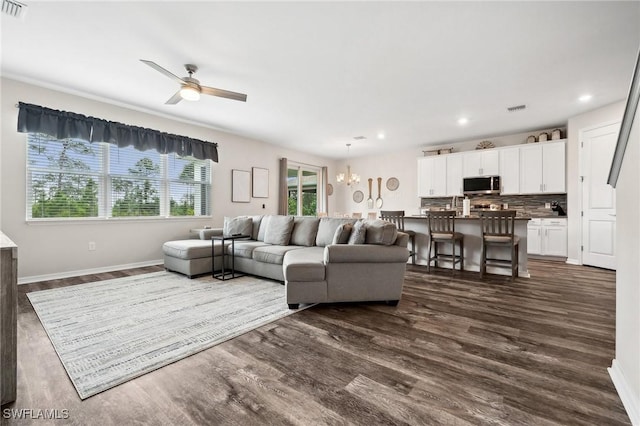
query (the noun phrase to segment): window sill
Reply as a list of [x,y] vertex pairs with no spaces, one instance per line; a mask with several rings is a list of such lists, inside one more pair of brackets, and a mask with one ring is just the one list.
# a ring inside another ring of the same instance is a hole
[[111,224],[132,223],[138,223],[171,222],[189,221],[200,220],[205,220],[209,222],[214,218],[211,216],[186,216],[182,217],[133,217],[111,218],[81,218],[57,219],[59,218],[28,219],[24,222],[28,225],[34,225],[38,226],[43,225],[91,225],[99,223]]

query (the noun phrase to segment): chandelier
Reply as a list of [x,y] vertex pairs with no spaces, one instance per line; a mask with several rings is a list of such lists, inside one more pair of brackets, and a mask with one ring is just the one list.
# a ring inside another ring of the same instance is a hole
[[[350,165],[347,165],[347,173],[338,173],[335,180],[339,183],[346,183],[347,186],[359,184],[360,180],[360,176],[355,173],[351,173]],[[351,143],[346,144],[348,150],[348,154],[349,154]]]

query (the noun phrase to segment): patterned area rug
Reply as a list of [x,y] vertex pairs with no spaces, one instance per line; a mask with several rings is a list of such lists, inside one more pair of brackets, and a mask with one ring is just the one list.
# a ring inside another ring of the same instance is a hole
[[34,292],[27,294],[38,316],[81,399],[87,398],[98,393],[298,311],[287,309],[283,284],[247,276],[222,282],[208,277],[191,280],[175,273],[158,272],[148,274]]

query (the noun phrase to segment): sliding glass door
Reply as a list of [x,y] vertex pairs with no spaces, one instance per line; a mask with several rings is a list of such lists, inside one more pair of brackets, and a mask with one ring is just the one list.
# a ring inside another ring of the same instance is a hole
[[305,165],[298,165],[290,162],[287,175],[288,197],[288,214],[302,216],[316,216],[318,211],[318,201],[321,177],[320,169]]

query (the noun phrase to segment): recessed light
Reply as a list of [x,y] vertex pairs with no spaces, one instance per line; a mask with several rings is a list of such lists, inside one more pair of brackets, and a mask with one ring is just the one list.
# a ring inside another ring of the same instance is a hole
[[588,94],[586,94],[581,96],[577,99],[581,102],[587,102],[592,99],[592,95]]
[[385,138],[385,134],[381,132],[377,134],[377,138],[382,140],[383,139]]
[[468,124],[469,120],[469,119],[465,117],[462,117],[458,119],[457,122],[459,125],[464,125]]

